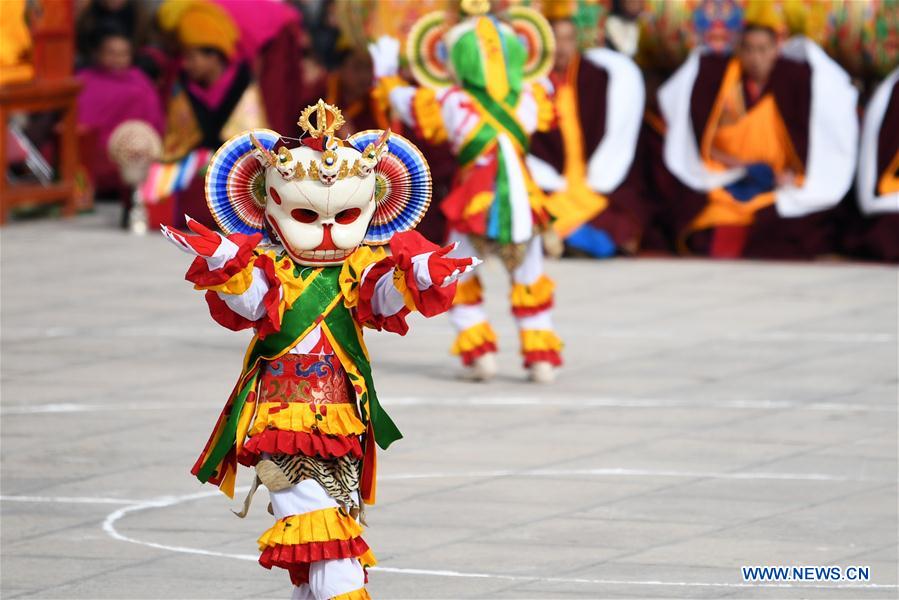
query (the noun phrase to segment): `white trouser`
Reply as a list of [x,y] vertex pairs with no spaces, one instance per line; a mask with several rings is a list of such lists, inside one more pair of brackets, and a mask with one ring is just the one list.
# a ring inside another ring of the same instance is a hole
[[[512,284],[530,285],[537,281],[544,273],[544,261],[542,239],[536,234],[528,243],[525,255],[521,264],[509,273]],[[489,320],[482,302],[474,304],[456,304],[449,310],[449,318],[457,333]],[[525,317],[515,317],[519,330],[535,329],[540,330],[553,330],[550,308],[536,314]],[[467,235],[454,230],[449,233],[449,243],[458,242],[458,247],[449,256],[459,258],[478,255],[475,248]],[[468,280],[473,277],[478,277],[477,271],[471,271],[461,277],[460,282]]]

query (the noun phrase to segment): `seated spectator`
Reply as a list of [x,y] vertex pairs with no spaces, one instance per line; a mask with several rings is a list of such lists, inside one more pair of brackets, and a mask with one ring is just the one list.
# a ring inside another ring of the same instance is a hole
[[555,65],[550,77],[555,89],[554,102],[558,128],[548,132],[538,132],[531,138],[531,152],[528,163],[536,183],[545,191],[551,194],[547,208],[554,218],[553,227],[570,250],[596,257],[612,256],[619,251],[633,254],[637,250],[645,221],[640,178],[633,165],[643,115],[644,87],[640,71],[628,57],[607,48],[595,48],[579,53],[575,25],[571,19],[553,20],[556,43]]
[[721,257],[809,258],[834,251],[833,210],[850,188],[854,169],[858,131],[855,109],[857,94],[845,72],[808,38],[795,37],[779,48],[777,31],[781,28],[770,3],[762,2],[748,7],[745,27],[734,56],[706,54],[696,50],[658,92],[659,105],[665,121],[664,164],[681,186],[657,186],[664,195],[670,222],[679,250]]
[[76,42],[79,65],[84,65],[90,63],[96,47],[96,35],[100,28],[116,27],[131,42],[133,49],[139,49],[148,41],[149,31],[149,19],[145,3],[141,0],[88,0],[82,3],[76,2]]
[[163,112],[155,87],[142,71],[132,65],[132,44],[126,33],[115,22],[99,23],[94,35],[95,43],[90,66],[78,71],[77,76],[83,85],[78,101],[78,122],[81,127],[89,129],[94,141],[94,151],[88,156],[82,157],[97,193],[111,192],[118,194],[122,185],[118,173],[118,169],[109,158],[106,151],[109,138],[115,128],[126,120],[140,120],[146,122],[160,133],[163,129]]

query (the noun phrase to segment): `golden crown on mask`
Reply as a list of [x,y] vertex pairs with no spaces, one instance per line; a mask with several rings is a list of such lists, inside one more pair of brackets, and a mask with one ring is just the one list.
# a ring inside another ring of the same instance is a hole
[[[386,131],[373,143],[368,144],[350,167],[347,159],[339,160],[336,149],[345,143],[334,134],[346,123],[340,109],[319,99],[318,103],[306,107],[301,113],[297,124],[313,139],[322,139],[322,152],[320,160],[312,159],[305,166],[302,162],[296,161],[289,151],[282,146],[277,153],[263,147],[254,136],[250,135],[257,157],[268,167],[275,168],[285,180],[317,180],[326,185],[332,185],[335,181],[355,176],[362,178],[368,177],[373,171],[385,149],[390,132]],[[315,122],[311,121],[314,114]]]

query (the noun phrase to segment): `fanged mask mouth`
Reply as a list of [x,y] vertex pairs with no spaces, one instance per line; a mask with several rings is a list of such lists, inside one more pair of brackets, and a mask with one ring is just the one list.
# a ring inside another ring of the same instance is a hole
[[317,262],[326,262],[341,261],[351,254],[356,249],[337,249],[335,250],[312,250],[302,251],[298,253],[298,257],[304,261]]
[[347,257],[354,252],[357,248],[347,249],[317,249],[298,251],[291,246],[283,234],[275,221],[266,216],[266,222],[269,224],[276,235],[277,240],[282,244],[291,256],[298,260],[308,263],[319,263],[324,265],[342,262]]

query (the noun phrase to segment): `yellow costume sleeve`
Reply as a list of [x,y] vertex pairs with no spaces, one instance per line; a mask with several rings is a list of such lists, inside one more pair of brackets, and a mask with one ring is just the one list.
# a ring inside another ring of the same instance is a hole
[[532,91],[537,107],[537,131],[550,131],[555,117],[554,106],[544,86],[535,82],[532,86]]

